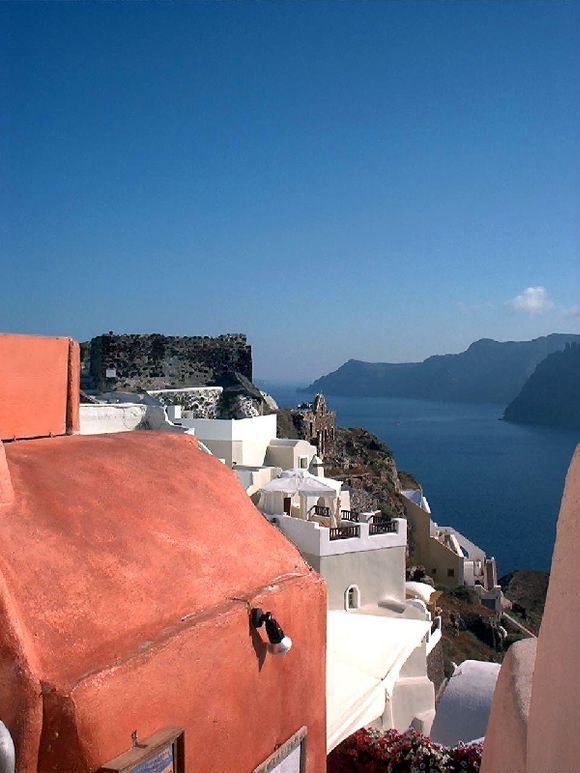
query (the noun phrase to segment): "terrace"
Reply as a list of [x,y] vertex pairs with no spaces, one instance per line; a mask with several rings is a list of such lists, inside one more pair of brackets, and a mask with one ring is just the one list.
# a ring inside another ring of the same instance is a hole
[[359,520],[341,518],[339,526],[331,526],[330,516],[324,513],[307,520],[284,514],[269,515],[268,517],[303,553],[320,556],[372,550],[388,547],[406,547],[407,531],[406,519],[383,519],[371,513],[363,513],[355,514]]
[[368,535],[373,536],[385,534],[394,534],[398,532],[398,520],[385,517],[376,513],[361,513],[344,509],[340,511],[340,522],[337,526],[332,526],[332,511],[330,507],[318,505],[313,505],[307,513],[308,520],[312,520],[321,526],[329,528],[329,540],[340,540],[361,537],[360,523],[368,524]]

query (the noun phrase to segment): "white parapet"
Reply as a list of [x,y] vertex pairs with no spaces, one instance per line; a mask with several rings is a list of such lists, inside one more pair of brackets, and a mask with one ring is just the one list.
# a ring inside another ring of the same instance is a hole
[[213,419],[197,418],[181,420],[182,425],[194,428],[197,437],[217,456],[225,458],[227,465],[263,466],[267,448],[272,439],[276,437],[276,424],[277,418],[275,414],[241,419]]
[[[341,527],[343,531],[340,537],[337,531],[322,525],[314,521],[309,521],[283,514],[276,514],[267,516],[296,546],[302,553],[318,556],[328,556],[406,546],[407,538],[407,524],[406,519],[393,519],[396,530],[386,533],[373,533],[373,524],[363,522]],[[346,538],[342,534],[348,534],[350,529],[354,535]]]
[[118,404],[81,404],[80,409],[80,434],[88,435],[114,433],[132,431],[142,428],[144,424],[148,406],[141,404],[120,403]]
[[[86,435],[105,434],[141,430],[154,430],[181,433],[186,432],[185,428],[173,424],[168,420],[163,406],[140,403],[120,403],[99,403],[81,404],[79,413],[80,435]],[[194,434],[192,430],[189,434]]]

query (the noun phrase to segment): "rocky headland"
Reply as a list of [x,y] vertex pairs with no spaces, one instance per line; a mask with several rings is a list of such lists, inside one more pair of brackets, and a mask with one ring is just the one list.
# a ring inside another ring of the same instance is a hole
[[504,419],[511,422],[547,425],[571,429],[580,429],[580,344],[568,344],[563,351],[553,353],[540,363],[528,379],[520,392],[505,410]]

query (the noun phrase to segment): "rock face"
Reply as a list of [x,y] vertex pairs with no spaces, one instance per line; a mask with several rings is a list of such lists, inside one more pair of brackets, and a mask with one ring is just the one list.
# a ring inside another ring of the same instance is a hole
[[219,409],[223,388],[219,386],[214,387],[202,387],[192,388],[185,391],[181,389],[156,391],[150,389],[149,394],[165,406],[178,406],[187,411],[191,411],[194,418],[216,419],[219,418]]
[[118,391],[100,394],[99,398],[112,402],[144,402],[150,404],[159,403],[164,406],[180,406],[184,412],[183,416],[189,418],[218,419],[239,419],[261,416],[273,412],[270,406],[275,404],[270,396],[257,389],[254,384],[239,373],[231,373],[219,378],[219,385],[208,387],[193,387],[157,390],[150,390],[146,393],[124,392]]
[[557,426],[572,429],[580,429],[580,344],[569,344],[563,351],[553,353],[538,365],[517,396],[505,409],[504,419],[511,422],[539,424]]
[[323,391],[329,395],[402,397],[465,402],[492,402],[506,404],[515,397],[537,365],[551,353],[563,350],[567,343],[580,342],[580,336],[571,334],[553,334],[548,336],[521,342],[499,342],[489,339],[483,339],[473,343],[464,353],[432,356],[420,363],[370,363],[351,359],[334,372],[318,379],[304,391],[311,392]]
[[538,635],[544,610],[549,580],[549,572],[526,570],[517,570],[500,578],[499,582],[505,595],[512,603],[512,614],[522,622],[529,629]]
[[[325,401],[322,416],[331,421],[332,435],[332,444],[324,455],[325,475],[340,480],[351,490],[351,508],[356,511],[370,511],[379,509],[387,516],[406,517],[399,492],[402,487],[394,458],[388,446],[367,430],[360,428],[343,428],[335,426],[336,416],[335,411],[329,411]],[[292,409],[278,409],[277,414],[277,425],[278,437],[300,438],[315,444],[309,417],[317,415],[310,410],[310,404],[305,404],[302,408]],[[413,480],[412,476],[402,473]]]
[[218,407],[217,418],[228,419],[237,419],[257,417],[271,412],[260,390],[247,378],[239,372],[228,372],[219,377],[217,382],[223,389]]
[[405,517],[399,493],[400,485],[397,469],[394,458],[389,448],[373,434],[362,428],[354,428],[346,429],[337,427],[334,453],[325,458],[325,474],[333,478],[341,480],[351,489],[351,505],[354,510],[363,511],[379,509],[386,515]]
[[82,380],[84,388],[106,391],[125,389],[132,391],[192,386],[216,385],[224,374],[236,371],[251,381],[252,377],[252,352],[244,334],[226,334],[215,337],[199,336],[180,337],[155,334],[143,334],[122,335],[106,334],[81,344]]
[[473,660],[501,662],[504,654],[498,633],[495,613],[482,605],[475,591],[464,586],[443,591],[436,602],[442,618],[443,644],[444,659],[446,676],[451,676],[453,669],[452,663],[460,664],[465,660]]

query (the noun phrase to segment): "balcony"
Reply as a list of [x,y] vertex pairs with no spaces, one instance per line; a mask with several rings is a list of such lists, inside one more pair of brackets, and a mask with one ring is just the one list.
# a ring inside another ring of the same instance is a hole
[[374,535],[396,533],[398,532],[398,520],[376,519],[369,523],[369,535]]
[[329,556],[387,548],[402,548],[406,547],[407,523],[405,519],[395,519],[391,522],[372,523],[365,520],[362,514],[359,524],[344,520],[338,527],[331,527],[320,520],[306,520],[284,514],[277,514],[270,519],[304,554],[312,556]]
[[354,526],[349,526],[333,527],[329,529],[329,537],[330,541],[342,539],[356,538],[360,536],[360,526],[356,525]]
[[359,514],[353,511],[349,510],[340,510],[341,521],[348,521],[356,523],[359,523]]

